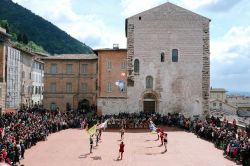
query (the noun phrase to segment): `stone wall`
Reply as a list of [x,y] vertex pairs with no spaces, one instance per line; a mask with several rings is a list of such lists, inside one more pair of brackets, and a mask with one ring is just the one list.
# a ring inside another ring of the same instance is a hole
[[202,77],[202,88],[203,106],[203,112],[204,116],[208,115],[209,113],[209,97],[210,91],[209,93],[210,87],[210,46],[209,41],[210,43],[209,36],[209,22],[205,22],[203,25],[203,60]]
[[133,63],[134,53],[134,24],[128,24],[127,29],[127,50],[128,48],[127,53],[127,64],[128,76],[127,74],[128,82],[128,86],[133,86],[134,78],[134,67]]
[[121,112],[129,112],[129,110],[127,108],[127,99],[125,98],[98,98],[97,107],[97,109],[99,113],[104,115],[111,114],[117,114]]

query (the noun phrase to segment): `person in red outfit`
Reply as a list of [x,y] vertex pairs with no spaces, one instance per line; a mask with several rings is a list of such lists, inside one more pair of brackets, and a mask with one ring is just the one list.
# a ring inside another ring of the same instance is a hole
[[164,132],[162,130],[160,133],[161,145],[163,145],[164,141]]
[[159,137],[161,130],[162,129],[158,128],[156,130],[158,138],[156,139],[159,140]]
[[120,158],[122,161],[124,150],[125,143],[124,145],[123,140],[120,145],[119,154],[120,152]]

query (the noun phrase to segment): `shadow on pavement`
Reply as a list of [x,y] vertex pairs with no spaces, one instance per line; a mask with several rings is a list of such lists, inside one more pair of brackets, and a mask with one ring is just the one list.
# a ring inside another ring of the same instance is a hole
[[166,153],[166,151],[162,152],[154,153],[144,153],[147,155],[160,155]]
[[81,155],[78,157],[79,159],[83,158],[87,158],[88,155],[90,155],[90,153],[86,153],[88,154]]
[[122,160],[118,158],[117,159],[113,159],[113,160],[118,162]]
[[92,157],[89,158],[92,158],[94,160],[102,160],[101,156],[96,156]]

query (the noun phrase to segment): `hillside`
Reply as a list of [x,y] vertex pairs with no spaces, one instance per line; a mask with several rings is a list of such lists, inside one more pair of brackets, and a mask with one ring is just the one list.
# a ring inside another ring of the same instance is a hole
[[65,32],[60,29],[51,23],[41,17],[36,15],[30,11],[15,3],[10,0],[0,0],[0,20],[7,20],[10,29],[8,30],[11,32],[16,32],[13,34],[18,34],[18,36],[22,36],[27,37],[28,41],[32,41],[41,46],[48,52],[52,54],[58,54],[81,53],[92,53],[92,49],[88,46],[73,38]]

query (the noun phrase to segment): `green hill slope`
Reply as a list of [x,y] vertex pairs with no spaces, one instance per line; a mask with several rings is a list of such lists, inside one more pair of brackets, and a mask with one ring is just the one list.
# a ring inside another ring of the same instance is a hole
[[73,38],[65,32],[60,29],[51,23],[40,17],[36,15],[30,11],[15,3],[10,0],[0,0],[0,20],[7,20],[9,24],[10,31],[19,34],[23,34],[27,37],[29,41],[32,41],[43,47],[46,51],[52,54],[85,53],[93,53],[92,49],[88,46]]

